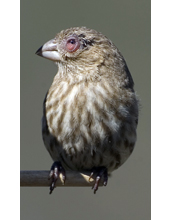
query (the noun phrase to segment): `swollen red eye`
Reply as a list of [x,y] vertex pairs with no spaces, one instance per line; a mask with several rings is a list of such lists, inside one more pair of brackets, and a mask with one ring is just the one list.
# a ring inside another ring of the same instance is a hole
[[80,45],[79,41],[77,37],[72,37],[68,39],[67,38],[66,49],[68,52],[74,52],[79,49]]

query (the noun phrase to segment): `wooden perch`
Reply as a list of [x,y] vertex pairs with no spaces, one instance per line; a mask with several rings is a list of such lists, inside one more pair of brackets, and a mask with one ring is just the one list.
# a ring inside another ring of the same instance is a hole
[[[34,187],[38,186],[41,187],[46,186],[50,186],[51,180],[49,180],[49,171],[21,171],[20,174],[20,186],[23,187]],[[89,180],[90,172],[86,172],[82,173],[71,171],[66,171],[66,180],[64,185],[63,182],[62,177],[60,174],[59,178],[56,183],[56,186],[65,187],[84,187],[93,186],[93,184],[95,181],[94,177]],[[104,181],[100,180],[99,186],[103,186],[103,182]]]

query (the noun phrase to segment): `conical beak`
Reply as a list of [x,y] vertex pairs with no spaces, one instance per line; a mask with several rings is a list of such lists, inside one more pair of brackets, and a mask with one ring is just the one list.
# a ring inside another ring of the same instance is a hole
[[39,55],[40,56],[53,61],[57,61],[61,60],[61,57],[58,51],[57,50],[57,44],[54,39],[53,39],[49,41],[42,46],[37,50],[35,54]]

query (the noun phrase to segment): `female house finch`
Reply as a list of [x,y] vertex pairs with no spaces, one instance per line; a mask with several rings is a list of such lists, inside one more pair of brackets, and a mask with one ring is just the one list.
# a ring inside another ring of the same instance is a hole
[[138,101],[133,88],[134,83],[126,63],[120,52],[112,42],[106,37],[97,31],[83,27],[76,27],[62,31],[36,51],[36,54],[56,62],[58,69],[51,86],[45,97],[43,108],[42,129],[43,141],[54,162],[51,169],[50,175],[52,179],[52,183],[50,187],[50,193],[52,192],[59,174],[61,172],[65,181],[65,169],[78,171],[89,170],[92,176],[96,172],[97,177],[93,187],[94,193],[97,191],[100,178],[104,178],[104,185],[107,185],[107,175],[114,170],[123,164],[132,152],[136,141],[136,130],[138,119]]

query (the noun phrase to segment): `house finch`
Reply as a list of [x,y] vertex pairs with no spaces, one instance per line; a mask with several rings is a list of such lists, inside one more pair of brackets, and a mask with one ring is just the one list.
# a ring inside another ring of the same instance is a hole
[[58,71],[55,76],[52,84],[46,95],[43,106],[42,130],[43,140],[45,145],[54,162],[51,168],[50,175],[52,179],[52,183],[50,187],[50,194],[53,190],[57,179],[61,172],[65,181],[65,170],[72,170],[81,171],[85,170],[90,171],[90,176],[96,175],[96,180],[93,186],[94,194],[98,189],[100,178],[104,178],[104,185],[107,185],[108,174],[123,164],[132,152],[136,141],[136,129],[138,121],[138,100],[133,88],[134,85],[133,80],[126,63],[120,52],[114,44],[106,37],[102,34],[94,30],[83,27],[75,27],[62,31],[36,51],[36,54],[53,61],[58,65]]

